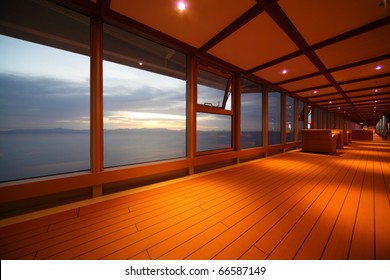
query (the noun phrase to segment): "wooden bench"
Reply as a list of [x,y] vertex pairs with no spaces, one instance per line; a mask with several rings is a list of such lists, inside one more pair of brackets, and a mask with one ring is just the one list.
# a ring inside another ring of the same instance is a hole
[[349,142],[348,133],[348,131],[344,129],[332,129],[332,133],[335,134],[337,134],[337,149],[341,149],[345,147],[343,146],[348,146]]
[[333,154],[336,152],[337,146],[337,142],[338,134],[332,133],[332,129],[302,129],[302,152],[313,152]]
[[371,130],[352,130],[352,139],[355,140],[373,140],[373,131]]

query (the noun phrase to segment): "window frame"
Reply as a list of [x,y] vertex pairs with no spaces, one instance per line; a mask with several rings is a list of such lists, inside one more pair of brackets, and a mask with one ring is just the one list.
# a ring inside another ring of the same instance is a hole
[[[217,149],[213,149],[205,151],[197,151],[198,143],[197,137],[195,142],[196,152],[196,156],[233,151],[235,146],[234,136],[236,132],[234,123],[235,111],[235,95],[234,78],[234,74],[228,71],[224,71],[218,67],[212,66],[209,64],[198,61],[196,76],[196,85],[195,104],[196,102],[195,111],[195,117],[194,115],[196,125],[195,127],[196,135],[198,132],[198,126],[197,121],[198,117],[198,113],[213,114],[218,115],[231,116],[231,136],[230,134],[231,142],[231,147],[227,148]],[[210,106],[203,104],[198,104],[198,95],[199,75],[199,71],[205,71],[223,77],[227,79],[224,96],[221,107],[215,106]],[[230,97],[231,99],[231,109],[225,109],[227,103]]]

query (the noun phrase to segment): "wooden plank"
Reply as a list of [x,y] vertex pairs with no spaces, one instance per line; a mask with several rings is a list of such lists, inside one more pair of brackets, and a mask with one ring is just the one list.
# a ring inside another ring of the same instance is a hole
[[256,247],[254,246],[253,246],[243,254],[240,258],[240,260],[264,260],[267,258],[267,254],[262,251]]
[[[329,200],[327,204],[324,208],[319,218],[307,236],[294,258],[297,259],[320,259],[337,219],[343,206],[343,195],[339,193],[335,193]],[[348,187],[348,193],[344,203],[344,205],[352,205],[352,209],[356,209],[358,198],[360,191],[358,193],[352,186],[360,161],[358,160],[353,160],[352,165],[348,171],[346,176],[341,184],[346,185],[340,190],[343,192],[345,187]],[[356,201],[356,206],[354,206],[353,201]],[[356,192],[355,196],[350,193]]]
[[373,167],[372,156],[370,156],[367,162],[362,188],[358,209],[351,244],[350,250],[348,258],[351,259],[375,259],[374,228],[375,230],[374,221],[374,196],[373,194],[374,190]]
[[[301,176],[296,176],[298,179],[296,186],[291,186],[289,190],[282,191],[279,193],[269,193],[265,196],[263,196],[259,202],[257,210],[250,214],[249,216],[242,218],[225,232],[203,247],[189,256],[188,259],[199,259],[203,258],[210,259],[215,257],[219,258],[218,254],[231,243],[241,236],[249,229],[253,228],[254,225],[259,225],[264,227],[264,217],[269,217],[269,213],[273,212],[280,204],[294,196],[299,197],[299,190],[302,190],[305,183]],[[246,240],[247,236],[246,236],[241,240]],[[271,182],[266,182],[272,185],[272,180]],[[258,233],[257,228],[254,232]],[[306,179],[308,182],[310,179]]]
[[199,208],[195,208],[183,213],[179,213],[176,217],[172,218],[154,226],[119,239],[111,240],[108,242],[102,242],[97,246],[91,250],[86,250],[80,249],[75,253],[79,254],[74,256],[71,258],[80,259],[128,259],[138,254],[147,248],[161,242],[161,239],[166,239],[166,234],[169,233],[174,235],[176,230],[173,226],[184,220],[186,220],[203,210]]
[[265,201],[265,196],[274,193],[276,195],[283,191],[287,191],[291,185],[291,180],[295,180],[303,178],[303,171],[307,171],[310,172],[308,168],[315,166],[316,163],[319,163],[325,159],[321,156],[315,156],[314,158],[319,161],[313,163],[309,166],[303,162],[298,162],[294,165],[290,164],[290,168],[282,169],[278,168],[280,162],[273,162],[274,169],[270,174],[274,175],[276,170],[277,170],[285,175],[283,177],[277,176],[271,176],[270,180],[265,180],[259,179],[259,182],[261,182],[257,188],[261,189],[260,195],[256,197],[246,205],[245,205],[236,213],[223,221],[223,223],[231,227],[242,219],[248,216],[262,206],[256,200],[259,199]]
[[363,156],[356,170],[356,173],[351,185],[348,195],[344,201],[342,197],[336,197],[334,198],[342,203],[342,207],[334,224],[326,245],[321,255],[321,259],[334,259],[338,260],[343,259],[347,259],[349,254],[350,244],[353,232],[357,210],[359,203],[359,199],[364,178],[365,170],[367,164],[366,157],[366,151],[360,156]]
[[[219,223],[196,235],[191,234],[185,243],[184,243],[170,251],[166,251],[166,253],[157,258],[161,260],[166,260],[185,259],[190,253],[195,251],[199,249],[202,245],[206,244],[211,240],[223,233],[227,228],[224,224]],[[162,252],[164,251],[159,251]]]
[[[375,221],[375,259],[388,260],[390,259],[390,224],[389,220],[390,214],[390,205],[386,188],[386,177],[390,179],[390,167],[386,170],[382,170],[382,158],[378,156],[374,162],[374,183],[375,191],[374,189]],[[387,157],[390,158],[390,153],[386,153]],[[380,155],[384,155],[382,152]]]
[[[339,164],[335,165],[331,165],[321,168],[321,176],[317,176],[316,180],[308,184],[307,191],[295,205],[261,238],[256,244],[256,246],[269,255],[269,258],[277,258],[281,254],[292,254],[292,251],[286,252],[276,251],[276,257],[272,254],[276,247],[290,231],[315,202],[324,191],[328,183],[335,179],[336,174],[341,175],[344,174],[339,172]],[[305,234],[303,229],[299,228],[297,233]],[[287,257],[281,256],[282,260]],[[280,248],[284,250],[285,245]],[[314,217],[312,215],[308,217]],[[340,164],[341,166],[345,163]],[[292,247],[288,249],[293,249]]]
[[[41,227],[45,227],[49,224],[56,222],[65,220],[77,217],[78,213],[78,209],[73,209],[66,211],[49,215],[42,217],[18,223],[3,227],[0,227],[0,240],[7,237],[16,235],[17,234],[24,233],[26,229],[32,230]],[[16,217],[12,219],[18,219]]]

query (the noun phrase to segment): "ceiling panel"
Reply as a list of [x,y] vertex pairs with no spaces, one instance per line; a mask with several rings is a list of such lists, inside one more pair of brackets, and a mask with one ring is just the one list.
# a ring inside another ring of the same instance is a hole
[[347,0],[339,0],[335,1],[323,0],[280,0],[278,3],[309,44],[314,44],[364,25],[374,21],[385,17],[389,15],[389,10],[380,5],[381,0],[357,0],[353,1]]
[[356,62],[388,54],[390,49],[390,26],[388,25],[374,30],[331,45],[317,50],[316,53],[325,65],[326,67],[331,68]]
[[[376,104],[380,105],[381,104],[381,100],[386,100],[386,99],[390,100],[390,94],[383,94],[381,95],[375,95],[375,100],[373,101],[371,97],[366,97],[368,96],[362,97],[358,97],[352,98],[350,99],[354,102],[365,101],[369,100],[372,104]],[[376,99],[379,102],[375,102]]]
[[[320,75],[321,76],[316,76],[314,77],[301,80],[285,84],[281,85],[284,86],[282,87],[292,92],[299,91],[310,88],[314,88],[318,86],[330,85],[329,84],[329,82],[324,76]],[[318,92],[318,89],[314,89],[312,90],[317,90]]]
[[[187,9],[180,11],[177,7],[177,1],[169,0],[133,0],[129,1],[117,0],[110,0],[112,10],[137,21],[159,31],[195,47],[200,47],[228,25],[256,4],[256,0],[242,0],[238,1],[234,0],[216,1],[203,0],[191,1],[187,1]],[[218,19],[216,21],[216,14]]]
[[299,49],[266,13],[262,13],[252,20],[243,27],[239,29],[231,35],[209,50],[209,53],[215,56],[239,67],[245,70],[249,69],[287,54]]
[[348,92],[347,91],[346,95],[351,98],[361,96],[368,96],[372,97],[376,95],[378,95],[384,93],[388,94],[390,98],[390,87],[380,87],[382,88],[369,89],[360,91]]
[[353,90],[365,88],[378,88],[390,84],[390,74],[389,76],[381,78],[368,80],[364,81],[357,82],[345,84],[341,86],[344,91],[348,91]]
[[337,90],[332,86],[328,86],[330,87],[326,87],[313,90],[306,91],[300,92],[295,93],[302,97],[307,97],[305,98],[319,96],[326,94],[332,94],[337,92]]
[[313,102],[327,101],[332,100],[341,99],[345,101],[342,95],[340,94],[331,94],[333,95],[317,96],[319,97],[313,96],[309,99],[309,100]]
[[[390,59],[385,59],[387,60],[383,60],[376,62],[370,63],[360,66],[356,67],[352,67],[344,70],[333,72],[332,71],[332,76],[339,82],[358,79],[359,78],[372,76],[385,73],[386,72],[390,72]],[[378,65],[382,69],[377,69]]]
[[[254,74],[260,77],[273,83],[276,83],[291,79],[313,73],[317,72],[318,70],[306,56],[302,55],[297,57],[283,62],[259,71],[255,72]],[[285,75],[283,71],[286,71]]]

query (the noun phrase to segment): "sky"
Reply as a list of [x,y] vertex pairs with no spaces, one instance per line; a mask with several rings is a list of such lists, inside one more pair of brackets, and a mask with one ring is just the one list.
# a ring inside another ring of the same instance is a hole
[[[0,130],[21,129],[61,128],[76,129],[89,129],[90,117],[90,85],[89,74],[90,68],[89,57],[74,53],[0,35]],[[186,125],[186,86],[185,81],[136,68],[105,61],[103,67],[104,76],[103,80],[104,88],[104,129],[133,128],[164,128],[176,130],[184,130]],[[257,97],[253,95],[243,99],[243,105],[246,109],[243,113],[242,118],[248,130],[259,128],[259,107]],[[210,114],[198,114],[197,123],[199,130],[219,130],[223,128],[227,128],[226,117]]]
[[[89,69],[89,57],[0,35],[0,130],[31,128],[52,128],[89,129]],[[104,62],[104,121],[106,129],[125,128],[140,128],[144,127],[153,128],[185,129],[185,82],[177,79],[109,62]]]

